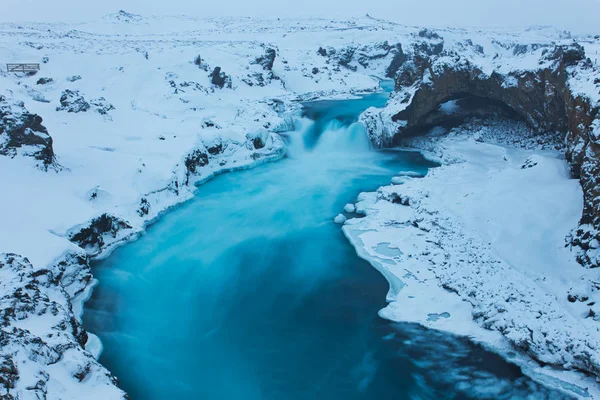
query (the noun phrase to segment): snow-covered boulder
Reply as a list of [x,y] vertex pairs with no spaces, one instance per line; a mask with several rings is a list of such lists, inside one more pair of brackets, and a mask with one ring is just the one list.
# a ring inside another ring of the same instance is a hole
[[45,170],[52,166],[57,167],[53,149],[53,141],[47,130],[42,124],[42,119],[39,115],[29,113],[22,102],[9,101],[6,97],[0,95],[0,155],[4,155],[13,158],[19,154],[32,157],[40,162],[39,167]]

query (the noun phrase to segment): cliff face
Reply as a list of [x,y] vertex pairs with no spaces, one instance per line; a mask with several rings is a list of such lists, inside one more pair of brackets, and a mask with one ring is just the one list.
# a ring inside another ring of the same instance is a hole
[[[584,194],[584,207],[579,227],[573,234],[571,242],[577,250],[577,260],[586,267],[600,267],[600,191],[598,179],[600,168],[599,138],[600,132],[600,103],[597,99],[600,91],[600,71],[595,71],[591,60],[586,58],[584,48],[576,43],[569,45],[548,45],[543,48],[527,46],[514,48],[515,57],[530,50],[538,59],[535,68],[524,69],[518,68],[518,63],[513,67],[495,68],[491,71],[482,63],[472,62],[468,52],[445,51],[439,54],[431,50],[426,43],[414,45],[413,52],[399,69],[395,79],[396,94],[391,103],[396,102],[396,112],[391,114],[392,128],[385,132],[373,133],[373,127],[377,125],[374,118],[366,118],[372,125],[370,134],[377,137],[381,146],[394,145],[404,137],[420,133],[428,128],[447,122],[451,123],[473,116],[482,116],[485,112],[474,113],[474,109],[488,107],[491,102],[498,108],[491,113],[497,113],[503,110],[524,121],[540,133],[551,133],[564,137],[567,159],[570,164],[573,177],[580,179]],[[461,107],[467,98],[474,107]],[[479,53],[481,49],[472,49],[472,53]]]

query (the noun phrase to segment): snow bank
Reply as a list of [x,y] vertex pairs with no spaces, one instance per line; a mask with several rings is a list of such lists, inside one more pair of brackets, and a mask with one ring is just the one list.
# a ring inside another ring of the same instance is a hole
[[[595,279],[596,273],[579,266],[564,239],[578,223],[582,208],[582,192],[577,180],[571,179],[567,165],[557,152],[517,148],[481,141],[482,137],[501,137],[504,125],[452,131],[449,136],[417,139],[413,143],[435,153],[446,164],[431,170],[425,178],[407,180],[360,196],[357,208],[365,211],[366,217],[347,221],[343,229],[361,256],[368,260],[390,280],[389,305],[379,313],[389,320],[416,322],[424,326],[469,336],[507,351],[513,348],[545,364],[597,374],[600,370],[600,330],[592,312],[599,297],[598,292],[582,294],[584,301],[574,301],[569,294],[580,282]],[[596,396],[598,389],[593,380],[569,376]]]

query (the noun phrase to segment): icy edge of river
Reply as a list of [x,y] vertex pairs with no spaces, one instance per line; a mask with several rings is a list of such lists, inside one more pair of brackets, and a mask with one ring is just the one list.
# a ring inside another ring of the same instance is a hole
[[[569,288],[590,273],[579,266],[560,240],[576,225],[581,206],[581,188],[567,175],[565,161],[548,151],[516,149],[497,144],[480,143],[465,133],[425,142],[427,150],[437,154],[436,159],[446,162],[423,178],[402,177],[393,185],[382,187],[378,191],[359,195],[356,210],[365,217],[347,219],[342,230],[360,256],[382,273],[391,285],[387,298],[389,305],[378,313],[383,318],[399,322],[409,322],[467,337],[486,346],[522,368],[524,373],[541,383],[583,398],[600,398],[600,390],[594,379],[579,372],[585,363],[597,360],[596,346],[600,335],[592,322],[581,317],[581,310],[566,300]],[[534,168],[521,168],[528,157],[534,157],[538,162]],[[541,367],[534,359],[553,366]],[[536,257],[537,251],[545,251],[545,257]]]

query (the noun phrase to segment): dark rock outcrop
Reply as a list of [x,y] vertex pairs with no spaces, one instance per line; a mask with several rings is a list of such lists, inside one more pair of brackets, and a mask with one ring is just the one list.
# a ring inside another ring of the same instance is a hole
[[133,229],[130,225],[122,219],[112,215],[105,213],[92,220],[87,226],[69,234],[68,235],[70,241],[78,245],[90,254],[97,254],[101,252],[107,243],[107,239],[116,239],[123,231]]
[[103,97],[99,97],[101,98],[94,99],[89,102],[91,107],[92,106],[95,110],[95,111],[101,114],[102,115],[107,115],[109,111],[113,110],[115,109],[113,105],[107,102],[105,98]]
[[273,48],[267,47],[263,56],[258,57],[255,61],[258,64],[262,66],[264,70],[271,71],[273,67],[276,56],[276,50]]
[[568,81],[577,72],[571,67],[592,68],[580,44],[545,49],[542,53],[541,67],[537,70],[517,71],[505,75],[494,72],[488,75],[468,60],[452,53],[453,62],[436,62],[436,50],[418,46],[413,57],[402,65],[396,77],[396,91],[411,87],[416,89],[405,109],[393,116],[392,120],[401,123],[402,128],[396,133],[394,142],[406,135],[414,134],[431,123],[440,123],[434,117],[441,104],[453,99],[459,99],[467,97],[484,99],[502,105],[539,132],[556,132],[556,136],[566,137],[566,155],[573,177],[580,179],[584,194],[584,208],[579,227],[574,233],[571,242],[579,251],[577,258],[580,263],[589,267],[600,267],[600,256],[596,250],[600,239],[600,104],[594,104],[584,95],[572,93]]
[[56,108],[57,111],[64,111],[71,112],[75,113],[89,111],[90,105],[85,99],[79,92],[78,90],[68,90],[63,91],[60,98],[60,102],[61,106]]
[[209,161],[208,158],[208,154],[202,149],[196,149],[186,156],[184,163],[186,168],[186,172],[185,185],[189,184],[190,177],[196,173],[199,168],[207,165]]
[[56,166],[53,148],[53,141],[47,130],[42,124],[42,119],[39,115],[29,113],[22,102],[10,103],[4,96],[0,96],[0,155],[15,157],[21,150],[24,155],[28,155],[41,162],[40,167],[45,170],[52,166]]
[[406,62],[407,58],[406,54],[403,51],[401,44],[398,43],[395,47],[395,53],[390,64],[386,70],[386,77],[394,79],[398,71],[403,65]]
[[422,38],[430,39],[435,40],[442,40],[441,36],[434,31],[430,29],[426,28],[424,28],[419,31],[418,36]]
[[53,78],[47,77],[40,77],[36,83],[38,85],[44,85],[53,82]]
[[232,86],[231,77],[226,74],[222,72],[221,67],[217,66],[209,76],[211,79],[211,83],[215,86],[221,88],[228,87],[226,88],[231,88]]
[[114,106],[106,101],[105,97],[90,100],[89,102],[85,100],[84,96],[80,94],[78,90],[71,90],[67,89],[61,94],[60,101],[61,106],[57,107],[55,111],[66,111],[72,113],[86,112],[92,108],[94,110],[102,115],[107,115],[108,111],[114,110]]

